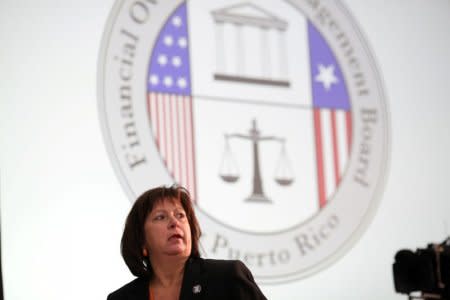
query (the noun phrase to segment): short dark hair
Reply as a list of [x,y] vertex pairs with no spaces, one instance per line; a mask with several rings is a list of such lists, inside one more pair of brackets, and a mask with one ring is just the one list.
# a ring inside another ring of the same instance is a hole
[[175,185],[168,187],[162,186],[151,189],[139,196],[133,205],[127,217],[121,241],[121,253],[125,262],[132,274],[138,277],[153,277],[153,270],[148,257],[144,257],[142,251],[145,241],[144,225],[147,217],[154,207],[155,203],[163,201],[167,199],[176,199],[180,200],[182,206],[185,211],[190,227],[192,244],[190,257],[200,257],[199,248],[199,240],[201,232],[197,218],[196,218],[192,202],[189,192],[185,188]]

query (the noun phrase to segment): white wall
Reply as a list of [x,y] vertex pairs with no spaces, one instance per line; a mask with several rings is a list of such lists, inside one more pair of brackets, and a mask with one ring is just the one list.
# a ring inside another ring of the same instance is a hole
[[[131,206],[114,173],[103,142],[97,109],[96,88],[97,61],[102,33],[113,1],[59,1],[1,0],[0,8],[0,165],[2,256],[5,296],[6,300],[39,299],[106,299],[106,294],[132,279],[119,255],[119,241],[124,218]],[[377,61],[384,79],[391,122],[391,159],[385,191],[373,222],[360,240],[344,257],[327,269],[306,279],[283,285],[261,286],[269,299],[407,299],[394,291],[392,273],[393,256],[398,249],[423,247],[430,242],[439,242],[450,233],[450,206],[448,186],[450,175],[450,121],[448,117],[450,110],[450,0],[400,0],[396,1],[344,0],[345,4],[358,22]]]

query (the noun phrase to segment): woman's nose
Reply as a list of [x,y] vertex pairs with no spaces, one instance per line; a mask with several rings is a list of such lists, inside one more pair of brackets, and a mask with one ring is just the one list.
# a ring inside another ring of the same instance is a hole
[[168,227],[171,228],[176,227],[178,223],[178,219],[174,216],[170,216],[169,218]]

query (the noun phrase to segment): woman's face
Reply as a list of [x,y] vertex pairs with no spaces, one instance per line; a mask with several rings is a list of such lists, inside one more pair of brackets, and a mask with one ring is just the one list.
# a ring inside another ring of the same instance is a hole
[[169,198],[156,203],[144,222],[145,242],[144,248],[151,257],[155,257],[167,255],[170,256],[178,256],[189,257],[191,253],[191,232],[190,227],[185,210],[178,199]]

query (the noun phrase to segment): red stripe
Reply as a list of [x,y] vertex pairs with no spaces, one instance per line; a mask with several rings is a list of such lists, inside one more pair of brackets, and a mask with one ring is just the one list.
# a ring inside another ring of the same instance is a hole
[[331,110],[331,115],[330,113],[331,119],[332,140],[333,149],[334,167],[335,182],[337,187],[340,180],[339,155],[338,143],[337,138],[336,117],[336,112],[335,110]]
[[159,116],[158,103],[157,99],[158,99],[156,94],[151,93],[151,100],[153,103],[155,119],[152,120],[152,125],[153,125],[156,144],[159,150],[160,144],[160,135],[159,120]]
[[172,178],[174,178],[175,160],[175,150],[174,143],[175,143],[174,139],[174,135],[173,128],[174,128],[173,123],[174,122],[173,117],[173,106],[172,104],[173,100],[173,96],[169,94],[168,101],[169,109],[169,113],[170,139],[171,157],[171,168],[168,170],[171,171]]
[[183,123],[184,127],[183,130],[184,140],[185,142],[183,146],[183,151],[185,154],[185,160],[184,162],[185,166],[185,186],[190,192],[189,179],[189,158],[188,147],[189,139],[187,129],[186,108],[186,99],[184,99],[182,105],[182,109]]
[[348,154],[350,157],[352,142],[352,124],[351,113],[352,112],[348,111],[346,113],[346,120],[347,146]]
[[189,171],[188,176],[188,180],[189,190],[192,196],[194,195],[193,181],[193,177],[192,175],[193,171],[192,150],[192,136],[193,134],[191,130],[191,124],[192,120],[191,119],[190,106],[190,102],[187,102],[186,111],[186,116],[188,120],[188,139],[189,143],[187,153],[188,153]]
[[180,124],[181,124],[179,109],[179,105],[180,101],[183,101],[182,96],[178,96],[176,99],[176,109],[177,129],[177,135],[178,145],[177,149],[178,155],[178,182],[181,183],[183,182],[182,177],[182,152],[181,142],[182,144],[181,136],[180,132],[181,132]]
[[[192,178],[191,174],[192,170],[191,150],[192,136],[190,130],[191,127],[190,124],[191,123],[189,111],[189,102],[185,102],[184,109],[185,116],[187,121],[186,122],[186,140],[187,142],[186,146],[187,164],[188,168],[187,179],[187,187],[190,193],[193,195],[192,184]],[[187,98],[186,101],[188,101]]]
[[184,102],[185,100],[183,96],[179,96],[179,101],[177,106],[178,110],[177,110],[179,118],[179,132],[178,130],[180,144],[179,145],[179,146],[181,157],[180,156],[181,162],[181,172],[180,177],[182,187],[187,185],[186,179],[187,177],[186,173],[187,157],[187,153],[185,152],[186,146],[186,138],[184,132],[186,126],[185,122],[184,111],[183,106],[184,108]]
[[322,139],[321,122],[320,109],[314,109],[314,117],[315,139],[316,153],[317,173],[318,185],[319,207],[322,208],[326,203],[326,198],[324,173],[323,150]]
[[159,116],[159,112],[158,105],[159,107],[158,99],[157,95],[153,94],[152,93],[152,97],[154,102],[156,121],[155,119],[154,121],[156,125],[156,142],[158,146],[158,149],[160,146],[160,129]]
[[169,121],[166,126],[169,126],[169,134],[167,137],[170,150],[170,165],[169,170],[172,177],[173,180],[175,176],[174,172],[175,166],[175,147],[173,139],[174,139],[173,134],[173,124],[174,118],[173,114],[172,109],[173,96],[169,94],[167,96],[167,110],[169,113]]
[[162,128],[164,132],[162,136],[164,136],[164,151],[165,163],[168,168],[169,168],[170,156],[170,152],[168,140],[168,128],[167,123],[168,125],[167,114],[167,107],[166,109],[167,103],[166,99],[167,100],[165,95],[162,95],[162,99],[161,102],[163,109],[163,113]]
[[177,183],[179,179],[178,170],[178,153],[177,142],[176,131],[177,125],[176,112],[175,110],[177,97],[175,95],[171,95],[171,114],[172,120],[171,124],[172,132],[171,137],[172,135],[172,140],[173,166],[172,164],[173,170],[173,178],[176,183]]
[[187,118],[186,113],[187,106],[189,102],[189,97],[184,97],[183,100],[183,122],[184,128],[183,126],[184,142],[184,159],[185,157],[184,164],[185,169],[184,173],[185,179],[185,184],[189,191],[192,191],[190,190],[189,179],[190,170],[189,161],[190,163],[189,150],[190,141],[189,134],[189,128],[190,124],[189,122],[189,118]]
[[167,167],[167,158],[168,156],[167,152],[168,150],[167,141],[166,114],[166,105],[165,98],[164,94],[158,94],[158,102],[161,106],[162,107],[161,112],[161,117],[160,128],[161,132],[160,137],[162,141],[162,146],[161,151],[164,163]]

